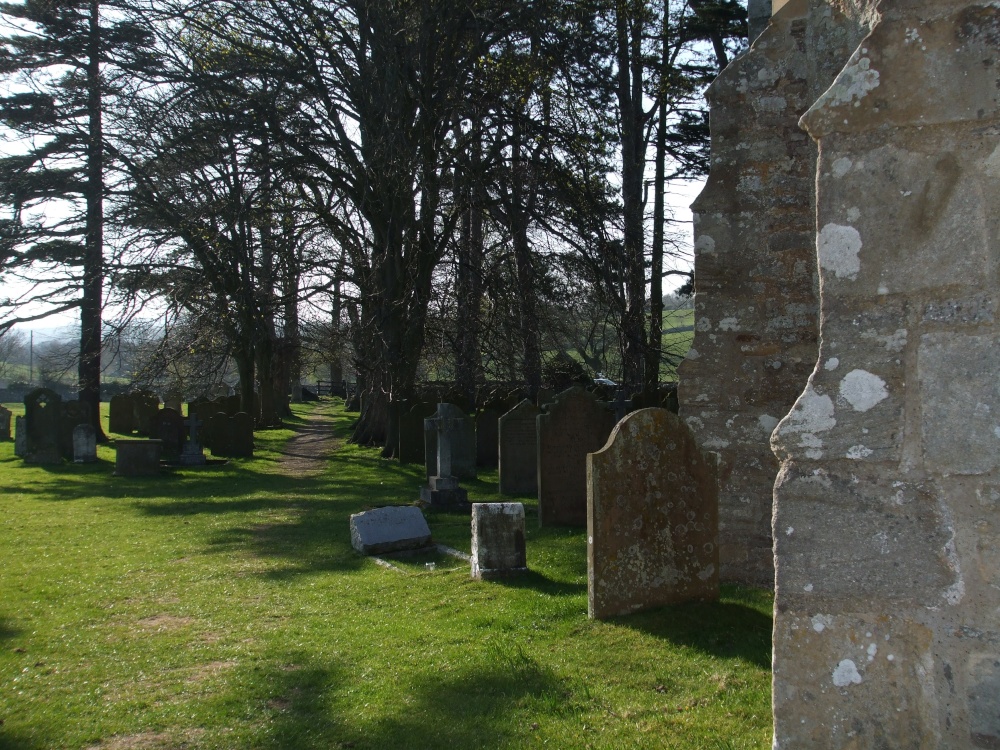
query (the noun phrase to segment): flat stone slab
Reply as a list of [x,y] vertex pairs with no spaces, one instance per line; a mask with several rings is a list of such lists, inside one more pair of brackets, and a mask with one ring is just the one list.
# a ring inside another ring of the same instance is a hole
[[416,549],[429,546],[431,542],[431,532],[420,509],[414,506],[394,506],[375,509],[351,515],[350,524],[352,545],[357,552],[366,555],[372,555]]

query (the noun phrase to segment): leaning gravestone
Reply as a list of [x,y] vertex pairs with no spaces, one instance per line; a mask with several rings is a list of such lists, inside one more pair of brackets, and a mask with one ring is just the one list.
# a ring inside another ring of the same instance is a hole
[[599,619],[631,613],[648,608],[694,600],[716,600],[719,592],[718,507],[717,467],[712,455],[701,452],[688,426],[665,408],[650,408],[631,413],[616,426],[605,448],[587,456],[588,500],[588,615]]
[[479,580],[502,578],[526,572],[525,516],[523,503],[476,503],[472,505],[471,524],[472,537],[471,572],[472,578]]
[[502,495],[537,494],[537,427],[536,420],[541,411],[529,400],[526,399],[498,419],[499,445],[499,488]]
[[596,397],[577,385],[555,396],[547,411],[537,416],[539,525],[562,525],[585,526],[587,522],[587,486],[586,455],[602,449],[614,426],[614,415],[598,401]]
[[[438,410],[424,421],[425,461],[426,476],[429,478],[438,472],[438,447],[439,431],[437,425],[432,421],[443,416],[447,418],[447,428],[450,438],[451,451],[450,455],[451,467],[451,474],[459,479],[473,479],[477,478],[475,430],[474,422],[458,407],[449,403],[438,405]],[[442,405],[448,407],[446,413],[441,410]]]
[[56,464],[61,462],[62,456],[60,449],[61,397],[51,389],[41,388],[32,391],[25,396],[25,422],[27,441],[25,459],[28,463],[45,464]]
[[11,440],[11,426],[12,412],[0,404],[0,440]]
[[78,425],[90,423],[89,414],[89,409],[86,404],[78,400],[71,400],[60,403],[59,444],[62,456],[68,460],[74,460],[75,456],[74,437],[74,431]]
[[468,451],[462,443],[468,440],[466,429],[470,421],[458,407],[452,404],[442,403],[434,416],[425,420],[425,428],[435,432],[437,452],[435,473],[428,478],[428,485],[421,490],[421,500],[435,507],[447,507],[462,506],[467,503],[467,492],[458,485],[459,478],[456,466],[456,454],[468,456]]
[[119,439],[115,441],[116,454],[115,475],[131,477],[146,476],[157,476],[160,472],[160,460],[162,445],[162,441],[154,439]]
[[419,402],[406,412],[400,414],[398,432],[398,448],[397,457],[401,464],[421,463],[425,461],[424,448],[424,420],[434,414],[436,408],[434,404],[427,402]]
[[96,430],[91,424],[79,424],[74,428],[72,437],[73,443],[73,461],[76,463],[92,463],[97,461],[97,435]]
[[168,407],[158,411],[153,422],[153,436],[162,441],[162,457],[168,461],[178,461],[184,444],[186,430],[180,412]]
[[18,416],[14,418],[15,425],[14,448],[15,455],[21,458],[26,458],[28,453],[28,439],[26,421],[25,416]]
[[475,421],[476,451],[476,460],[477,466],[486,467],[496,467],[498,460],[498,421],[503,412],[491,403],[487,405],[476,414]]
[[431,545],[431,534],[426,521],[419,508],[412,506],[396,506],[379,508],[350,515],[350,526],[352,546],[358,552],[365,555],[374,555],[395,552],[424,549]]
[[109,404],[109,431],[116,433],[128,435],[132,434],[136,428],[135,409],[132,396],[123,394],[119,394],[112,397]]

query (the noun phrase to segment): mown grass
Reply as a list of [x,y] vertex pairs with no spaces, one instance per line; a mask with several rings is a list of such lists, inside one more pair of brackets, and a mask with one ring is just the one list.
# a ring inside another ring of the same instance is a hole
[[[762,592],[728,589],[717,604],[668,608],[610,622],[587,620],[585,538],[581,529],[537,528],[535,504],[527,499],[529,576],[506,583],[473,583],[465,565],[444,557],[431,572],[420,559],[402,563],[400,573],[355,555],[349,544],[348,515],[368,506],[415,500],[423,469],[380,459],[376,451],[345,444],[334,453],[321,476],[287,477],[281,471],[278,450],[293,430],[258,432],[256,458],[198,469],[177,469],[153,480],[112,477],[113,450],[99,447],[100,463],[91,466],[29,467],[13,456],[11,442],[0,446],[0,748],[531,748],[767,748],[770,734],[770,597]],[[469,517],[431,513],[429,521],[436,540],[469,552]],[[474,501],[497,500],[495,471],[468,485]],[[346,436],[351,416],[326,403],[316,411]]]

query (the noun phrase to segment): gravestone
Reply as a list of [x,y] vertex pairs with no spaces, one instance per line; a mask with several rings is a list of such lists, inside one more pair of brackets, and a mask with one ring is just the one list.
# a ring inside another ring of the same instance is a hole
[[115,443],[116,454],[115,475],[129,477],[156,476],[160,475],[160,462],[162,442],[156,439],[117,439]]
[[[459,486],[455,462],[456,454],[462,447],[460,443],[468,440],[467,427],[469,420],[457,406],[451,404],[443,403],[438,405],[437,411],[434,416],[425,420],[425,429],[434,430],[437,453],[435,474],[428,477],[428,486],[421,488],[421,500],[435,507],[447,507],[462,506],[467,503],[467,491]],[[465,456],[469,451],[461,451]]]
[[193,413],[202,424],[201,441],[203,446],[209,449],[213,449],[213,417],[220,412],[218,405],[212,401],[204,400],[205,401],[195,402],[189,406],[189,416]]
[[163,400],[164,407],[172,409],[180,415],[182,414],[182,395],[176,391],[172,391],[167,393]]
[[116,433],[128,435],[132,434],[136,429],[135,408],[132,397],[125,394],[119,394],[112,397],[109,404],[109,431]]
[[498,421],[503,412],[491,404],[489,404],[477,413],[475,419],[476,461],[477,466],[490,468],[498,466]]
[[208,418],[204,431],[205,443],[210,449],[213,456],[225,457],[230,455],[231,434],[229,428],[229,416],[223,412],[216,412]]
[[424,549],[430,546],[432,542],[430,530],[421,511],[416,506],[396,506],[379,508],[350,515],[350,526],[352,547],[358,552],[365,555],[375,555],[387,553]]
[[537,406],[541,409],[545,409],[547,405],[552,402],[556,395],[555,391],[549,388],[540,388],[537,393],[536,400]]
[[588,616],[602,619],[669,604],[717,599],[719,591],[719,555],[717,543],[718,496],[715,457],[701,452],[689,428],[675,415],[663,408],[649,408],[634,412],[617,424],[605,448],[587,456],[588,506]]
[[25,459],[27,463],[46,464],[56,464],[62,462],[62,454],[60,449],[61,397],[51,389],[41,388],[32,391],[25,396],[25,429],[27,440]]
[[471,546],[471,576],[477,580],[487,580],[508,577],[526,572],[525,516],[523,503],[473,503],[471,518],[472,541]]
[[153,436],[162,442],[162,458],[167,461],[175,461],[179,460],[185,437],[186,432],[182,417],[178,411],[170,407],[159,410],[153,421]]
[[28,438],[26,420],[24,416],[17,416],[14,420],[15,425],[14,446],[14,451],[15,455],[21,458],[26,458],[28,454]]
[[423,463],[425,461],[424,424],[425,419],[432,416],[436,410],[436,406],[428,402],[418,402],[409,411],[400,414],[398,434],[398,459],[401,464]]
[[10,440],[12,435],[11,432],[11,428],[12,412],[7,408],[0,405],[0,440]]
[[221,411],[224,411],[229,417],[234,416],[242,409],[242,400],[240,394],[235,394],[221,399],[222,405]]
[[586,455],[602,449],[614,426],[614,415],[598,401],[596,397],[577,385],[557,395],[546,412],[537,416],[539,525],[562,525],[585,526],[587,522],[587,486]]
[[97,461],[97,434],[95,428],[89,424],[79,424],[74,428],[72,437],[73,443],[73,461],[76,463],[91,463]]
[[249,458],[253,456],[254,444],[254,435],[253,431],[254,423],[252,416],[245,412],[239,412],[229,419],[229,428],[231,436],[230,451],[230,456],[234,457]]
[[498,420],[499,489],[501,494],[513,495],[530,494],[537,494],[538,484],[537,424],[536,420],[541,411],[529,400],[525,399]]
[[130,394],[133,405],[133,409],[136,431],[140,436],[147,437],[153,434],[154,426],[154,420],[159,409],[160,401],[157,395],[148,391],[137,391]]
[[89,408],[82,402],[77,400],[63,401],[60,405],[59,444],[61,455],[68,460],[74,460],[75,455],[74,440],[74,430],[78,425],[90,423],[89,414]]
[[202,422],[198,419],[196,415],[191,415],[184,423],[189,429],[188,439],[184,443],[179,460],[182,465],[191,466],[205,465],[207,462],[200,439],[199,430],[202,426]]
[[[452,475],[460,479],[473,479],[477,478],[475,431],[474,422],[459,408],[452,404],[444,404],[450,408],[447,410],[449,430],[452,434],[450,459]],[[442,415],[439,404],[438,409],[432,416],[424,420],[424,456],[426,476],[430,477],[436,475],[438,468],[438,430],[436,425],[430,421]]]
[[[817,144],[814,240],[820,293],[819,351],[793,405],[769,437],[780,465],[773,491],[775,586],[773,637],[773,747],[875,750],[882,748],[1000,749],[1000,303],[998,295],[1000,191],[1000,91],[1000,5],[983,0],[882,0],[862,43],[844,55],[840,73],[812,104],[800,122]],[[809,12],[805,23],[825,30],[837,13]]]

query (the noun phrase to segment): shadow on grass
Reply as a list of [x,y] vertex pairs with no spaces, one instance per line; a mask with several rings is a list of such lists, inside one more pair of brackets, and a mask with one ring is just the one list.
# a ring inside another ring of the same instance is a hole
[[0,616],[0,641],[10,640],[18,636],[21,631],[15,627],[10,619]]
[[[609,622],[645,633],[713,656],[730,659],[742,659],[764,669],[771,669],[771,655],[772,617],[760,611],[757,607],[747,603],[722,600],[718,602],[694,603],[665,607],[620,618],[611,618]],[[767,595],[761,591],[758,597],[762,599]],[[739,590],[735,590],[739,599]]]
[[576,596],[586,592],[587,588],[586,584],[564,582],[549,577],[537,571],[529,570],[528,572],[515,577],[500,579],[491,582],[497,585],[512,589],[528,589],[554,596]]

